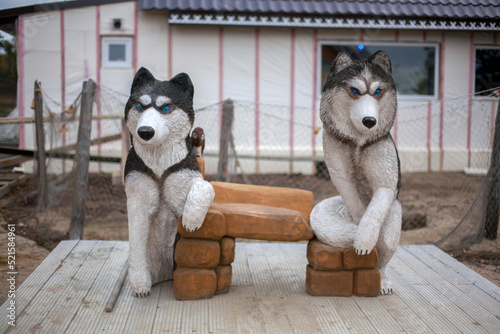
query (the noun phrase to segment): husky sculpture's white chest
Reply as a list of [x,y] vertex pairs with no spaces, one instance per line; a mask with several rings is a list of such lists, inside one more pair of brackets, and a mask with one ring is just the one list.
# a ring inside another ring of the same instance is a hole
[[368,254],[375,246],[379,255],[379,268],[382,278],[382,286],[381,293],[392,293],[392,285],[385,273],[386,265],[392,257],[399,243],[401,222],[401,205],[397,199],[400,183],[399,161],[396,148],[389,132],[393,124],[396,112],[396,90],[391,75],[391,67],[389,57],[382,51],[378,51],[366,60],[354,60],[348,55],[344,53],[339,54],[333,63],[323,91],[320,109],[324,126],[323,145],[325,160],[331,179],[341,196],[329,198],[316,205],[311,214],[311,228],[319,240],[327,244],[344,248],[353,247],[358,255]]
[[188,76],[182,73],[167,81],[156,80],[148,70],[141,68],[137,73],[132,84],[131,95],[125,109],[125,122],[131,134],[133,145],[128,155],[125,170],[125,189],[126,193],[129,225],[129,279],[134,295],[141,297],[149,296],[151,284],[173,278],[173,257],[174,245],[177,232],[177,220],[182,215],[182,223],[186,230],[195,230],[201,226],[214,196],[213,187],[203,179],[189,137],[189,133],[194,121],[194,114],[192,103],[194,89]]

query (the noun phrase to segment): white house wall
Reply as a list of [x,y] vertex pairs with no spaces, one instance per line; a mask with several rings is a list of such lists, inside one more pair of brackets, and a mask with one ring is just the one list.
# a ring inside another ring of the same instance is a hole
[[146,67],[160,79],[164,80],[168,79],[171,74],[169,71],[169,53],[168,47],[169,29],[174,28],[169,26],[166,13],[162,12],[147,12],[139,11],[138,16],[138,33],[139,37],[137,41],[138,48],[137,49],[138,57],[140,60],[140,66]]
[[[438,66],[443,80],[438,98],[427,100],[400,99],[396,123],[392,133],[400,152],[403,171],[462,170],[466,167],[485,168],[488,164],[491,144],[492,126],[496,112],[496,100],[469,98],[474,86],[470,77],[475,45],[499,45],[496,32],[406,31],[371,29],[306,29],[220,26],[169,25],[166,11],[138,11],[135,2],[120,3],[22,15],[19,22],[22,34],[19,41],[23,51],[21,57],[22,106],[20,116],[32,116],[31,104],[34,79],[40,80],[45,93],[57,102],[50,107],[59,113],[72,103],[81,90],[82,81],[91,78],[99,84],[117,91],[116,99],[126,100],[134,73],[141,66],[148,68],[157,78],[165,80],[180,72],[188,72],[195,86],[195,110],[206,108],[197,113],[195,126],[202,126],[207,134],[207,168],[209,173],[215,172],[217,158],[209,155],[217,155],[223,100],[231,98],[235,102],[233,131],[235,147],[246,173],[288,172],[309,174],[314,172],[314,163],[299,161],[289,163],[288,158],[322,157],[322,125],[319,119],[320,93],[318,68],[320,56],[319,41],[347,41],[409,43],[438,43]],[[100,39],[107,36],[133,36],[134,61],[132,68],[120,69],[103,68],[100,59]],[[112,122],[102,121],[93,123],[93,138],[113,134],[119,126]],[[23,147],[33,148],[33,128],[24,124]],[[243,157],[257,155],[264,157],[275,156],[285,159],[279,162],[262,159],[257,162]],[[121,148],[119,141],[100,146],[101,150],[118,152]],[[119,31],[114,29],[112,20],[117,18],[121,19],[122,27]],[[64,136],[66,144],[75,139],[74,130]],[[116,107],[111,113],[123,114],[123,107]],[[98,112],[106,113],[104,105]],[[57,144],[62,144],[62,134]]]

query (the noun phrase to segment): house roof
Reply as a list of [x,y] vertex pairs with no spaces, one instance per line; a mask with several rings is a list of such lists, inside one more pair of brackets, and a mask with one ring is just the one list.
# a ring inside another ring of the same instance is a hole
[[278,14],[334,15],[408,17],[419,18],[460,18],[464,19],[487,18],[500,18],[500,2],[496,0],[334,0],[319,1],[315,0],[240,0],[236,1],[206,0],[139,0],[139,9],[165,9],[170,11],[183,12],[243,13]]
[[386,28],[421,29],[423,25],[411,23],[425,20],[428,29],[448,29],[463,30],[467,29],[488,30],[495,30],[499,28],[499,24],[495,22],[500,18],[500,1],[496,0],[322,0],[215,0],[139,0],[139,9],[148,10],[169,10],[171,23],[204,24],[265,25],[279,26],[352,27],[358,27],[360,22],[366,22],[376,20],[377,23],[365,24],[369,27],[385,28],[378,23],[380,20],[396,20],[400,25]]

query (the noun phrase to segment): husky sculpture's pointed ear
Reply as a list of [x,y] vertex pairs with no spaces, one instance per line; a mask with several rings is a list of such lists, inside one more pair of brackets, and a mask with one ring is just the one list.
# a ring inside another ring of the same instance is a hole
[[143,86],[150,83],[153,83],[155,80],[154,76],[152,75],[150,71],[143,67],[141,67],[136,73],[135,78],[134,76],[133,82],[131,88],[131,94],[139,87]]
[[330,71],[334,74],[338,73],[349,66],[355,62],[353,60],[347,53],[341,52],[336,57],[332,63]]
[[185,91],[189,94],[191,98],[193,97],[194,93],[194,87],[192,82],[189,76],[185,73],[179,73],[170,80],[171,83],[174,83],[180,86]]
[[392,68],[390,59],[386,52],[382,50],[379,50],[373,54],[368,58],[368,62],[379,66],[387,73],[390,74],[392,73]]

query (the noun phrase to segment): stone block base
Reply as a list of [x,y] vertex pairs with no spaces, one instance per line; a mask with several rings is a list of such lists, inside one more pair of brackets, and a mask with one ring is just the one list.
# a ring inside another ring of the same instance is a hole
[[375,248],[370,254],[364,255],[356,255],[353,248],[344,249],[327,245],[313,239],[308,243],[307,256],[309,262],[306,273],[306,289],[311,295],[318,296],[350,296],[353,294],[359,296],[377,296],[381,288],[381,281],[380,272],[375,268],[378,262],[378,256]]
[[378,296],[380,292],[381,288],[381,277],[380,273],[378,269],[372,268],[374,269],[366,269],[356,270],[354,273],[354,294],[358,296],[364,296],[371,297]]
[[188,300],[210,298],[214,296],[217,285],[217,279],[215,271],[211,269],[202,269],[178,267],[175,271],[173,281],[175,299],[184,300]]
[[232,266],[230,265],[219,265],[215,270],[216,275],[217,279],[217,284],[215,293],[216,295],[221,294],[227,293],[230,289],[232,277]]
[[195,239],[181,238],[176,245],[175,254],[175,261],[179,267],[185,267],[205,269],[214,269],[219,264],[220,256],[220,246],[219,242],[213,240]]
[[316,296],[351,296],[353,293],[353,272],[341,270],[335,271],[324,271],[316,269],[309,265],[308,264],[306,274],[306,288],[309,294]]

